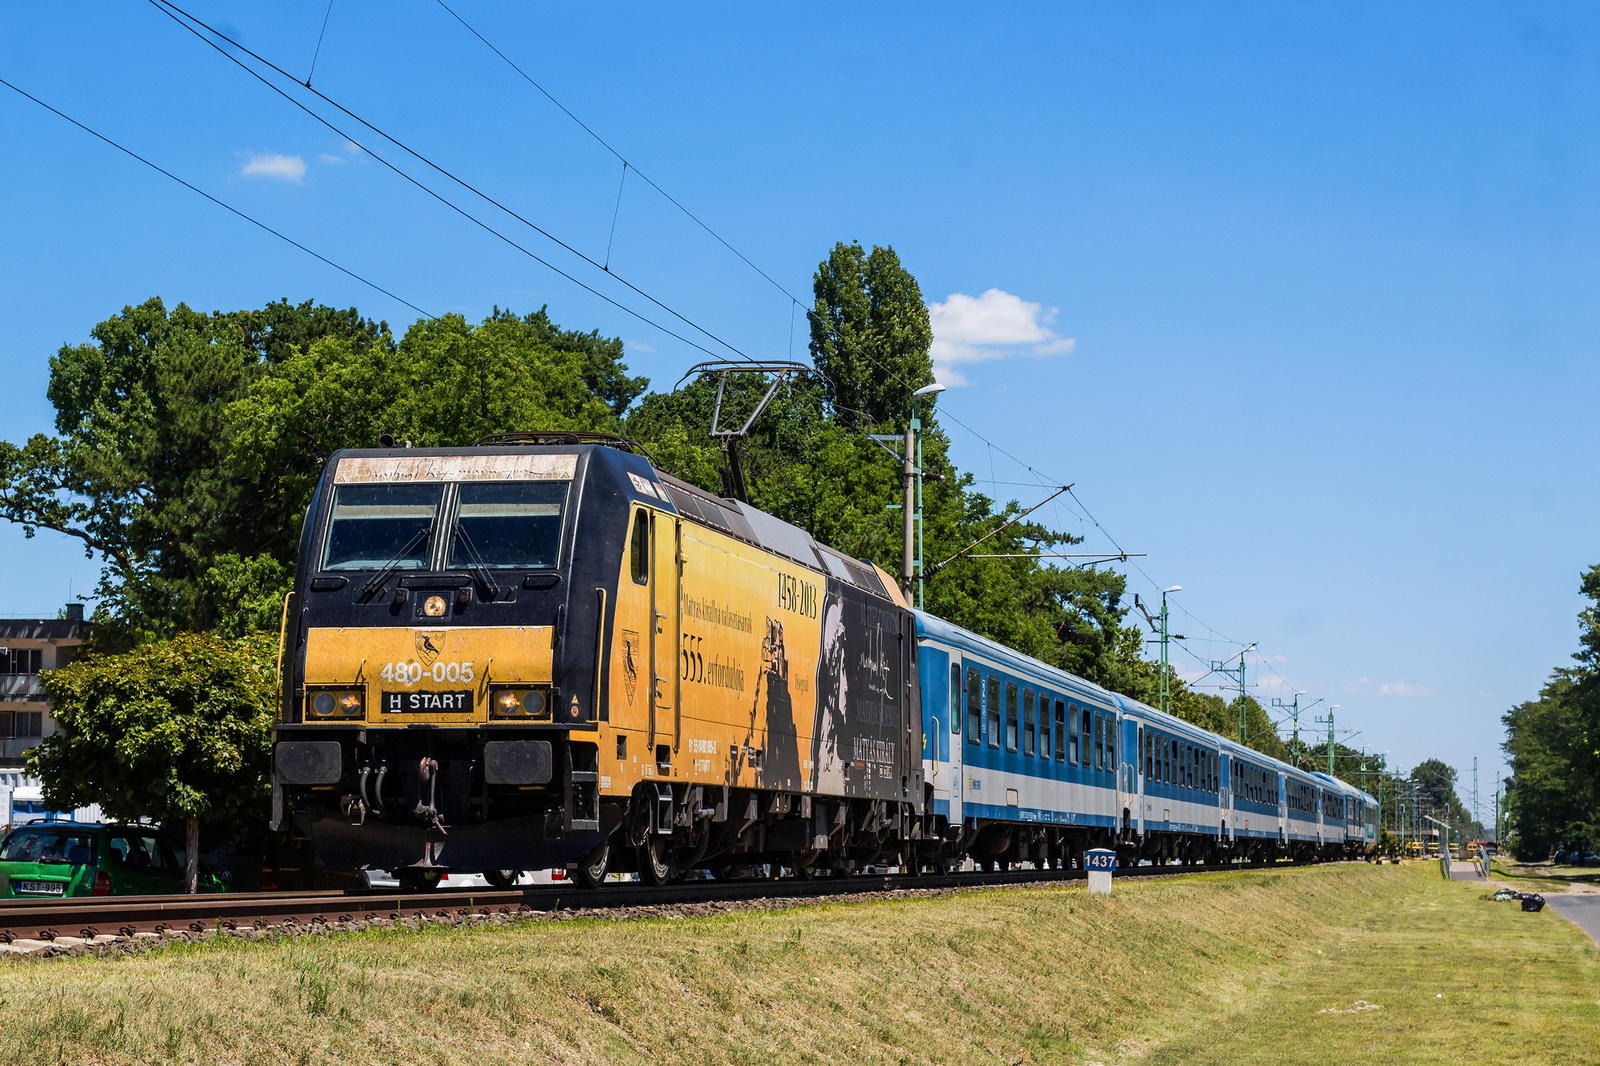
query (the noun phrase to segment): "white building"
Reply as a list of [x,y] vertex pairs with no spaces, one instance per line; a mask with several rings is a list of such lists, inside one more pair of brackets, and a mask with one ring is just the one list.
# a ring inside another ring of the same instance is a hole
[[[50,813],[44,809],[39,782],[25,773],[27,751],[58,729],[41,682],[42,673],[64,666],[74,658],[83,641],[85,629],[82,604],[68,604],[64,619],[0,619],[0,826],[39,819]],[[59,815],[84,821],[98,819],[98,809],[93,808]]]

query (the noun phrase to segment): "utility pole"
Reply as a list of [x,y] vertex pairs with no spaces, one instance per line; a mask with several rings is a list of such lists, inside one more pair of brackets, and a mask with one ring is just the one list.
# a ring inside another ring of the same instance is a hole
[[1225,665],[1229,660],[1211,662],[1211,671],[1232,676],[1237,673],[1240,741],[1241,745],[1248,745],[1246,691],[1246,668],[1245,655],[1256,646],[1254,642],[1238,653],[1238,663],[1236,668]]
[[[1158,634],[1160,643],[1159,708],[1163,713],[1169,713],[1170,689],[1168,607],[1167,595],[1182,590],[1182,585],[1174,585],[1162,590],[1162,601],[1159,616],[1152,616],[1136,593],[1133,602],[1145,617],[1152,630]],[[1171,639],[1185,639],[1183,635],[1170,635]]]
[[[1274,698],[1272,704],[1274,708],[1286,709],[1290,711],[1292,724],[1291,745],[1291,763],[1296,769],[1300,769],[1301,746],[1300,746],[1298,718],[1299,714],[1298,699],[1299,695],[1307,694],[1305,690],[1295,692],[1291,703],[1286,703],[1279,698]],[[1323,699],[1320,698],[1309,706],[1314,706]]]
[[1334,776],[1335,770],[1335,721],[1334,710],[1331,706],[1327,714],[1328,736],[1328,773],[1330,777]]
[[1473,810],[1473,819],[1481,828],[1481,818],[1479,804],[1478,781],[1478,759],[1474,756],[1473,766],[1472,806]]
[[1169,675],[1169,632],[1167,598],[1168,590],[1163,590],[1160,616],[1160,685],[1159,694],[1160,710],[1165,713],[1169,713],[1170,686]]
[[919,419],[913,418],[907,425],[904,436],[903,509],[903,540],[902,591],[909,599],[912,589],[915,556],[914,533],[916,519],[915,504],[915,486],[916,470],[914,461],[915,451],[914,441]]
[[1499,839],[1501,839],[1501,831],[1499,831],[1499,769],[1494,772],[1494,844],[1499,844]]

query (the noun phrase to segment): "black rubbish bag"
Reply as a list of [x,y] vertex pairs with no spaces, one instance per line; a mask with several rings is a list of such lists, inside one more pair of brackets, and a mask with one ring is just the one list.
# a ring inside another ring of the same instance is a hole
[[1545,901],[1541,894],[1525,894],[1522,898],[1521,907],[1524,912],[1537,912],[1541,911],[1545,905]]

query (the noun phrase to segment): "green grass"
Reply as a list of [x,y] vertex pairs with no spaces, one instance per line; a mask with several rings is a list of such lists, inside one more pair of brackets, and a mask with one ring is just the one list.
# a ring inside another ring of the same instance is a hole
[[[1121,881],[1112,899],[1088,898],[1081,887],[981,892],[938,898],[757,911],[705,919],[539,921],[508,927],[344,934],[271,943],[218,940],[139,956],[22,961],[0,966],[0,1051],[8,1062],[451,1063],[1101,1063],[1376,1062],[1569,1063],[1600,1054],[1600,954],[1589,939],[1549,911],[1535,915],[1482,899],[1483,886],[1443,881],[1431,864],[1237,873],[1148,882]],[[1343,1014],[1359,999],[1383,1008]]]

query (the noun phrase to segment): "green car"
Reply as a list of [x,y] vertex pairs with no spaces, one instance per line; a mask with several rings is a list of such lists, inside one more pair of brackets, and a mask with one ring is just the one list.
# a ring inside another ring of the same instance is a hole
[[[68,822],[43,822],[17,826],[0,842],[0,898],[40,898],[118,895],[180,894],[184,889],[184,864],[174,847],[151,826],[100,825]],[[200,892],[226,892],[226,886],[202,865],[199,878]]]

